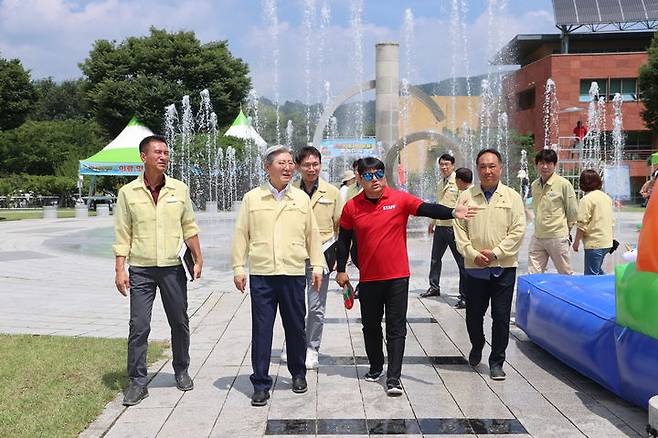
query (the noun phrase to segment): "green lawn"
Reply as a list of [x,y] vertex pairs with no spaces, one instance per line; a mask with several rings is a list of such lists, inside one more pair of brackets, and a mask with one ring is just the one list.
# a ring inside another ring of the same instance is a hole
[[[5,220],[14,221],[12,220],[33,219],[39,219],[43,217],[43,213],[41,209],[27,209],[23,210],[19,209],[13,210],[0,210],[0,221]],[[58,211],[58,218],[71,218],[75,217],[75,210],[72,208],[60,208]],[[89,211],[89,216],[96,216],[96,211]]]
[[[105,405],[127,385],[126,368],[126,341],[118,339],[83,338],[0,334],[0,437],[24,438],[41,437],[75,437],[92,421],[99,415]],[[149,345],[149,363],[159,359],[167,345],[151,341]]]

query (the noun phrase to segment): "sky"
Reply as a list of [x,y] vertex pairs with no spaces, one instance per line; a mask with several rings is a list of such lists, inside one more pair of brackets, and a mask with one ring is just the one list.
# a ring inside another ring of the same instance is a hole
[[[150,25],[172,31],[185,30],[194,31],[202,43],[227,39],[232,53],[249,64],[255,93],[273,99],[321,102],[362,81],[374,78],[375,43],[386,41],[399,41],[401,55],[400,76],[415,84],[438,81],[456,75],[485,73],[493,53],[517,34],[530,33],[556,33],[551,0],[142,0],[0,0],[0,57],[21,60],[34,79],[50,77],[58,81],[77,78],[82,75],[77,63],[84,61],[95,40],[105,39],[119,42],[130,36],[146,35]],[[462,17],[456,20],[453,5],[463,4],[466,8],[457,12]],[[461,33],[454,24],[462,22],[466,31]]]

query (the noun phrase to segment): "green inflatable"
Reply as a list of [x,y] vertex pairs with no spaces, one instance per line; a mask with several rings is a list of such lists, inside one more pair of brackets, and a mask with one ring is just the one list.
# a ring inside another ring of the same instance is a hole
[[655,312],[658,307],[658,274],[651,272],[637,272],[635,263],[617,265],[615,278],[616,286],[616,312],[617,324],[631,329],[658,340],[658,316]]

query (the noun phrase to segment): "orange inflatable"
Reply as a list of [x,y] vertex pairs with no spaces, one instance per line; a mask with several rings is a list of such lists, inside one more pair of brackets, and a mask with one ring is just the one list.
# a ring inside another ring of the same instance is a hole
[[648,203],[644,216],[638,242],[638,252],[636,264],[637,271],[658,273],[658,197],[656,193],[658,190],[654,190]]

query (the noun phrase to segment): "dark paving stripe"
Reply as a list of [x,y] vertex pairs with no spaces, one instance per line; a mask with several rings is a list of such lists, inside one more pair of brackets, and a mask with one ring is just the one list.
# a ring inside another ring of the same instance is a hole
[[265,435],[368,435],[381,435],[432,434],[436,435],[463,434],[471,435],[480,434],[527,434],[526,430],[517,419],[476,419],[454,418],[420,418],[418,419],[297,419],[284,420],[270,419],[267,424]]
[[[349,319],[349,323],[356,323],[361,324],[361,318],[338,318],[332,317],[330,318],[325,318],[325,324],[347,323]],[[411,324],[418,323],[439,323],[436,319],[432,317],[407,317],[407,322]]]
[[317,422],[317,435],[368,435],[368,427],[365,419],[319,419]]
[[[405,356],[402,363],[409,364],[422,364],[445,365],[467,365],[468,363],[464,357],[460,356]],[[369,363],[367,356],[329,356],[319,355],[319,365],[354,365],[356,360],[356,365],[368,365]]]
[[471,426],[473,427],[474,433],[479,434],[526,434],[528,433],[521,423],[515,419],[512,420],[508,419],[470,419]]
[[462,418],[447,418],[443,419],[439,418],[422,418],[418,420],[422,432],[428,434],[474,434],[473,430],[468,419]]
[[369,434],[376,435],[401,434],[420,434],[421,432],[417,420],[413,419],[368,419],[367,421]]

